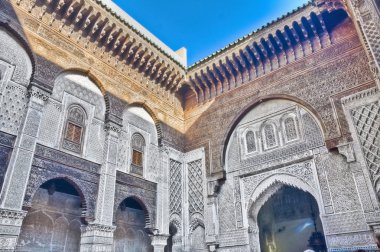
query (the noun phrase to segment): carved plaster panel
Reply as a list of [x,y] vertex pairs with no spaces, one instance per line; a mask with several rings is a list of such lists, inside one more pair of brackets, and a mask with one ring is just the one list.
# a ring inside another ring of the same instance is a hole
[[3,61],[8,62],[8,64],[12,66],[14,70],[8,74],[10,74],[9,79],[25,87],[29,84],[33,69],[31,60],[26,50],[20,42],[9,32],[4,28],[0,26],[0,62]]
[[38,188],[46,181],[57,178],[65,178],[74,183],[76,188],[78,188],[84,199],[85,205],[84,217],[89,221],[93,220],[94,216],[99,177],[98,173],[100,168],[100,165],[71,155],[57,150],[51,149],[41,145],[37,145],[28,184],[26,190],[24,202],[24,206],[30,207],[32,202],[33,197]]
[[[314,118],[303,108],[291,102],[280,100],[273,100],[264,103],[255,108],[244,117],[237,127],[230,140],[227,151],[227,172],[238,171],[242,174],[262,170],[293,162],[298,159],[302,159],[308,156],[307,150],[315,149],[324,145],[322,133],[319,126]],[[267,122],[273,123],[279,145],[270,149],[266,149],[264,141],[263,128]],[[251,153],[247,153],[246,142],[246,135],[248,131],[255,131],[257,151]],[[294,123],[294,140],[289,141],[286,132],[285,121],[290,118]]]
[[[273,176],[273,182],[277,181],[276,180],[276,176],[280,177],[282,175],[287,175],[288,178],[292,178],[299,179],[308,184],[312,188],[316,190],[318,189],[318,185],[316,179],[314,175],[314,162],[311,160],[306,162],[297,164],[263,173],[258,175],[250,176],[242,178],[242,182],[244,189],[244,194],[245,202],[250,202],[255,201],[256,198],[253,194],[259,184],[263,181]],[[292,180],[286,181],[279,180],[279,182],[285,183],[289,183],[289,185],[299,188],[299,186],[296,182],[292,185]],[[261,195],[259,193],[255,195]],[[267,185],[270,186],[270,184]]]
[[[377,182],[379,178],[379,167],[378,163],[380,159],[379,144],[380,146],[379,129],[380,122],[378,114],[379,110],[380,95],[377,88],[370,88],[344,98],[343,101],[345,114],[348,119],[350,130],[352,131],[354,140],[353,145],[358,161],[358,171],[363,173],[362,177],[363,185],[359,185],[359,189],[363,192],[367,192],[362,197],[362,203],[368,202],[364,206],[364,210],[373,209],[373,206],[378,209],[378,203],[377,196],[373,193],[378,193],[380,187]],[[368,189],[372,186],[374,191]]]
[[156,223],[157,201],[157,185],[156,183],[145,180],[142,178],[131,175],[118,171],[116,177],[116,188],[115,192],[114,213],[115,216],[116,211],[122,201],[129,197],[135,198],[138,201],[142,203],[143,207],[145,207],[147,212],[146,226],[149,228],[154,228]]

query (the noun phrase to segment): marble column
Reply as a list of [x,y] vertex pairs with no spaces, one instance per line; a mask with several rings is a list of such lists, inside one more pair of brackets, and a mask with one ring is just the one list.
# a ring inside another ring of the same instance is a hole
[[22,210],[23,202],[32,164],[35,149],[40,127],[43,112],[43,108],[50,94],[38,87],[32,82],[28,91],[28,95],[29,99],[27,107],[20,131],[16,141],[9,163],[0,197],[0,247],[1,251],[13,251],[17,243],[17,239],[20,232],[23,218],[26,216],[26,212]]
[[100,173],[100,177],[95,215],[95,220],[86,227],[82,227],[81,250],[83,252],[97,251],[110,252],[113,250],[113,232],[115,228],[112,223],[113,221],[113,214],[115,190],[116,179],[116,175],[118,139],[121,129],[120,125],[109,120],[107,121],[105,126],[106,136],[104,147],[104,161],[101,167]]

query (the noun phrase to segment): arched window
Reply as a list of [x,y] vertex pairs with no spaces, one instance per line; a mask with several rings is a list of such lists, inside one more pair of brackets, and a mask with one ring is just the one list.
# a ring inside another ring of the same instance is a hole
[[81,106],[77,105],[73,105],[68,108],[68,110],[64,134],[63,144],[63,148],[78,153],[80,153],[82,149],[83,138],[84,134],[86,115],[84,110]]
[[295,140],[298,139],[298,136],[296,123],[294,118],[289,116],[285,119],[283,124],[284,128],[284,130],[286,142],[290,142]]
[[255,133],[253,131],[249,130],[246,134],[246,142],[247,152],[250,153],[254,152],[258,149],[256,147],[256,142]]
[[132,151],[131,170],[131,172],[139,175],[143,175],[143,160],[145,145],[145,141],[144,137],[140,134],[136,133],[132,135],[131,143]]
[[277,143],[276,130],[274,125],[270,123],[267,123],[263,128],[263,133],[264,143],[265,149],[269,149],[277,146]]

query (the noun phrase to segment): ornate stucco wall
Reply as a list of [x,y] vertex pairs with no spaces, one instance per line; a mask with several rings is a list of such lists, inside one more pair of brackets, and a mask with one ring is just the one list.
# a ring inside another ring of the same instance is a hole
[[[187,69],[183,59],[125,14],[107,1],[25,0],[0,1],[0,249],[12,251],[71,248],[61,239],[72,239],[79,234],[74,250],[87,251],[128,251],[128,244],[143,247],[147,251],[260,251],[260,229],[257,215],[268,200],[285,186],[296,188],[311,195],[318,206],[319,217],[329,251],[349,251],[360,248],[375,249],[380,234],[379,189],[380,141],[379,124],[379,12],[376,1],[313,1],[232,44]],[[41,230],[41,237],[34,236],[32,230]]]

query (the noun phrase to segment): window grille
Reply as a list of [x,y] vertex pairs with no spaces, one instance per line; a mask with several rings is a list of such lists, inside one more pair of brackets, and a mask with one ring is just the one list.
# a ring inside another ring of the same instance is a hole
[[77,105],[73,105],[68,108],[66,123],[65,126],[64,137],[62,147],[66,149],[77,153],[81,153],[85,126],[86,115],[85,111],[81,106]]
[[132,135],[131,142],[132,155],[131,162],[131,173],[132,173],[143,176],[143,170],[144,160],[143,160],[145,148],[145,141],[144,137],[140,134],[136,133]]
[[246,140],[247,152],[250,153],[255,152],[256,150],[256,140],[254,132],[250,130],[246,134]]

